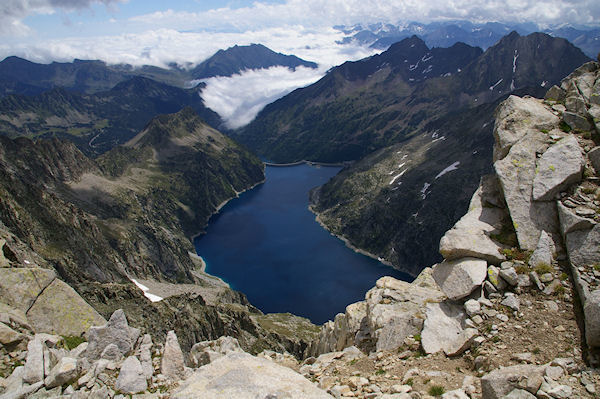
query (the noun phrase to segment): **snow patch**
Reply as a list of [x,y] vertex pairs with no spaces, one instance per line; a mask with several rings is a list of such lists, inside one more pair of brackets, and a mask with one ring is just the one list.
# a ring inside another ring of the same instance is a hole
[[493,85],[489,87],[489,90],[492,91],[494,90],[496,86],[498,86],[503,80],[503,78],[502,78]]
[[426,69],[422,71],[422,74],[426,74],[431,72],[433,67],[433,65],[429,65]]
[[516,63],[519,56],[518,52],[519,51],[515,49],[514,51],[513,62],[513,73],[517,72],[516,71]]
[[409,66],[409,70],[412,71],[418,68],[420,61],[419,59],[416,64],[412,64]]
[[447,167],[438,174],[435,178],[436,180],[446,174],[452,171],[457,170],[460,163],[459,161],[454,162],[454,163]]
[[390,185],[391,185],[399,178],[405,174],[405,172],[409,169],[406,169],[395,176],[393,177],[389,184]]
[[136,279],[130,279],[137,287],[143,291],[145,297],[146,297],[152,302],[157,302],[162,300],[164,299],[156,295],[149,293],[149,288],[135,280]]
[[515,88],[514,79],[511,80],[510,91],[514,91]]
[[543,81],[540,85],[541,87],[545,87],[548,83],[548,81]]
[[431,185],[432,184],[428,184],[430,183],[425,182],[423,187],[420,192],[421,192],[422,199],[425,200],[427,196],[429,193],[427,191]]
[[424,55],[421,60],[421,61],[426,62],[432,59],[434,57],[432,56],[428,53],[429,54]]

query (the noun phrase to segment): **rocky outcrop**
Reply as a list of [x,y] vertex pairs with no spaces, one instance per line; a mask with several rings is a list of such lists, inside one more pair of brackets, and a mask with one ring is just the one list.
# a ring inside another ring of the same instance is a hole
[[440,239],[439,251],[446,260],[451,260],[468,257],[483,259],[491,263],[496,264],[506,259],[501,250],[504,246],[490,238],[490,234],[499,233],[508,217],[504,203],[499,201],[499,189],[498,182],[495,176],[486,176],[482,178],[481,183],[471,200],[468,212]]
[[426,269],[411,284],[389,277],[380,278],[377,282],[375,287],[367,292],[365,301],[349,305],[344,314],[338,314],[333,322],[328,322],[323,325],[318,339],[309,350],[310,355],[317,355],[328,352],[338,351],[350,346],[356,346],[366,351],[378,351],[395,349],[403,345],[405,338],[420,332],[423,325],[425,310],[427,303],[440,301],[444,296],[431,277],[431,269]]
[[124,311],[120,309],[113,313],[108,322],[102,326],[97,326],[91,327],[88,333],[88,345],[86,351],[86,355],[88,359],[93,360],[99,359],[108,345],[115,345],[123,356],[128,354],[133,348],[140,334],[140,329],[129,327]]

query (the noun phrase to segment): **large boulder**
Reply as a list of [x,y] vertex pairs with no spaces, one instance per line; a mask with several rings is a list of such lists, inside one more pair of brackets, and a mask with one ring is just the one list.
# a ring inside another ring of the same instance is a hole
[[[551,127],[558,123],[558,119],[555,115],[536,100],[531,98],[516,100],[512,96],[499,106],[498,116],[503,117],[496,120],[495,134],[499,153],[495,154],[494,168],[499,179],[520,247],[526,250],[535,250],[542,229],[553,235],[558,232],[557,215],[555,203],[532,201],[533,182],[536,174],[536,153],[545,151],[547,135],[540,131],[542,126]],[[529,113],[533,109],[540,114],[536,116]],[[521,117],[527,118],[519,121]]]
[[372,289],[367,292],[365,301],[352,304],[347,307],[345,313],[337,315],[334,322],[327,322],[322,327],[318,339],[312,343],[309,353],[314,357],[324,353],[338,351],[350,346],[356,346],[366,351],[373,350],[392,350],[402,346],[406,337],[420,332],[423,324],[423,316],[426,304],[430,302],[439,302],[445,297],[431,276],[432,270],[426,267],[412,283],[401,281],[388,276],[380,278]]
[[557,193],[569,186],[569,185],[580,181],[585,163],[579,144],[575,136],[570,135],[560,140],[551,146],[538,160],[536,172],[533,184],[533,199],[537,201],[545,201],[553,199]]
[[243,352],[237,339],[229,336],[225,336],[211,341],[203,341],[193,345],[190,351],[190,357],[192,364],[196,367],[202,366],[211,362],[231,352]]
[[290,399],[331,399],[332,397],[317,387],[307,379],[290,369],[263,358],[258,358],[245,353],[232,352],[196,370],[193,375],[180,383],[180,388],[172,395],[172,399],[190,399],[201,398],[224,399],[234,398],[239,399],[274,398],[284,397]]
[[376,342],[374,350],[378,351],[395,349],[403,345],[406,337],[420,332],[423,325],[423,314],[427,303],[442,301],[444,295],[431,279],[431,269],[423,271],[419,277],[411,284],[388,277],[383,277],[378,280],[375,287],[368,292],[366,297],[367,307],[367,318],[370,335]]
[[466,317],[462,306],[456,304],[446,303],[431,303],[427,305],[426,317],[421,335],[421,343],[424,351],[429,354],[441,351],[450,356],[457,355],[469,348],[471,341],[477,334],[477,330],[470,328],[464,329],[463,327]]
[[122,364],[118,377],[115,384],[115,389],[127,394],[133,394],[145,391],[148,387],[146,377],[140,361],[134,356],[129,356]]
[[58,362],[50,371],[49,375],[45,379],[45,385],[47,388],[51,388],[64,385],[69,383],[75,380],[78,376],[78,372],[77,359],[65,356],[58,361]]
[[523,98],[512,95],[498,106],[495,113],[496,121],[494,128],[495,145],[494,143],[494,161],[504,158],[508,153],[510,148],[519,141],[526,135],[532,131],[539,131],[542,129],[551,130],[558,125],[559,119],[538,100],[531,98]]
[[88,331],[92,326],[106,323],[105,319],[93,308],[70,286],[59,279],[56,279],[47,286],[39,296],[27,313],[28,318],[36,332],[43,332],[67,336],[80,336]]
[[440,240],[439,251],[444,258],[450,260],[468,257],[474,257],[484,259],[491,263],[499,263],[506,259],[501,253],[502,246],[490,238],[490,234],[501,230],[503,223],[508,217],[506,209],[494,206],[487,201],[486,194],[493,192],[495,197],[499,197],[499,189],[497,179],[489,176],[482,179],[478,188],[471,199],[468,212],[449,230],[445,234]]
[[596,224],[596,222],[584,217],[577,215],[572,209],[565,206],[559,201],[557,201],[557,206],[560,224],[560,230],[563,237],[566,237],[567,233],[577,230],[588,230],[593,228]]
[[585,328],[586,342],[591,347],[600,347],[600,290],[595,290],[588,295],[584,304]]
[[183,378],[185,374],[184,359],[183,354],[181,349],[175,332],[172,330],[167,333],[161,365],[161,373],[169,379],[176,381]]
[[500,399],[514,390],[519,389],[525,390],[533,394],[537,392],[543,381],[545,367],[533,365],[516,365],[508,367],[497,369],[489,373],[481,378],[482,394],[482,399]]
[[551,265],[553,260],[555,250],[554,243],[549,235],[544,231],[542,231],[536,247],[529,260],[529,265],[535,268],[536,267],[541,264]]
[[56,275],[53,270],[37,268],[0,268],[0,297],[4,303],[21,310],[27,312],[37,299],[40,294],[56,279]]
[[572,231],[566,234],[566,246],[571,264],[576,268],[596,263],[600,258],[600,226],[596,225],[592,229],[584,230],[578,230]]
[[132,350],[139,336],[140,332],[138,328],[129,327],[125,314],[122,309],[117,309],[111,316],[108,322],[101,326],[94,326],[89,329],[88,336],[88,346],[86,350],[86,357],[91,361],[98,360],[107,346],[111,344],[115,344],[123,356],[128,355]]
[[475,289],[483,284],[487,274],[487,261],[476,258],[463,258],[455,260],[445,260],[441,263],[436,265],[433,270],[433,277],[442,290],[450,299],[455,300],[463,298],[471,294]]

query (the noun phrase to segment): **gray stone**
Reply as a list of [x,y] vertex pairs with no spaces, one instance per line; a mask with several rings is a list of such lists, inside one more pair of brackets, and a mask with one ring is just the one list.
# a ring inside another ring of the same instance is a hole
[[5,346],[9,346],[17,343],[22,341],[25,337],[24,335],[15,331],[4,323],[0,322],[0,344]]
[[564,374],[565,373],[563,368],[559,366],[548,366],[545,371],[545,375],[555,381],[560,379]]
[[499,251],[504,247],[490,238],[490,234],[502,229],[503,221],[508,217],[506,209],[487,205],[490,197],[496,197],[500,195],[497,179],[487,177],[481,179],[480,185],[472,197],[468,212],[440,239],[439,252],[446,260],[453,260],[468,257],[473,257],[486,260],[491,263],[497,263],[506,259]]
[[53,367],[48,375],[45,380],[45,385],[47,388],[51,388],[67,384],[73,381],[78,378],[78,373],[77,360],[73,358],[67,357],[65,356],[60,359],[57,364]]
[[563,120],[573,129],[583,131],[587,131],[591,130],[592,126],[586,117],[580,115],[575,113],[567,111],[563,113]]
[[516,365],[494,370],[481,378],[482,394],[482,399],[499,399],[516,389],[520,389],[525,390],[533,394],[537,392],[543,381],[543,377],[544,367],[533,365]]
[[33,339],[29,341],[27,348],[27,354],[23,377],[23,379],[26,383],[33,384],[43,380],[50,370],[50,354],[45,345],[45,336],[42,334],[37,334]]
[[106,320],[93,308],[71,287],[59,279],[56,279],[43,290],[32,306],[27,312],[28,319],[32,325],[36,332],[43,332],[65,336],[80,336],[85,333],[94,325],[104,324]]
[[573,391],[571,387],[566,385],[559,385],[546,392],[552,397],[558,399],[567,399],[572,397]]
[[591,347],[600,347],[600,290],[595,290],[588,295],[584,304],[585,328],[586,342]]
[[336,323],[328,322],[323,325],[318,339],[311,347],[309,351],[310,355],[315,356],[325,353],[340,350],[342,346],[354,342],[360,347],[363,342],[368,343],[363,337],[367,337],[375,343],[375,350],[379,351],[396,349],[403,345],[405,340],[408,336],[420,333],[423,325],[423,316],[427,302],[439,302],[445,297],[431,276],[431,268],[425,268],[411,284],[388,276],[380,278],[374,287],[366,293],[366,301],[347,306],[343,324],[336,315]]
[[495,144],[494,145],[494,161],[502,159],[508,154],[509,150],[515,143],[519,141],[532,130],[539,131],[541,129],[551,130],[558,125],[559,120],[558,117],[537,100],[532,98],[522,98],[511,95],[497,107],[495,114],[496,120],[494,131]]
[[148,387],[146,378],[140,362],[135,356],[130,356],[123,362],[115,385],[115,389],[124,393],[133,394],[145,391]]
[[565,106],[567,111],[583,115],[587,114],[587,108],[585,102],[581,96],[577,94],[578,95],[571,95],[566,98],[565,102]]
[[553,199],[555,195],[572,184],[581,181],[582,174],[585,163],[583,156],[577,140],[572,134],[554,144],[538,159],[535,177],[533,183],[533,199],[537,201],[547,201]]
[[42,381],[29,385],[25,385],[21,387],[16,391],[8,392],[0,396],[0,399],[23,399],[28,398],[34,393],[43,387],[43,382]]
[[553,281],[554,279],[554,277],[552,273],[545,273],[540,276],[540,278],[541,282],[545,283],[549,283]]
[[0,268],[0,297],[4,303],[20,310],[27,312],[34,303],[40,294],[47,287],[56,279],[56,273],[52,270],[37,268]]
[[524,129],[523,136],[517,145],[512,146],[505,157],[496,161],[494,167],[499,179],[516,233],[520,248],[526,250],[534,250],[542,230],[552,233],[558,232],[557,213],[555,204],[547,202],[532,201],[533,182],[536,174],[536,152],[544,148],[545,138],[544,134],[530,127]]
[[226,399],[233,398],[240,399],[273,398],[302,399],[331,399],[332,397],[318,388],[307,379],[290,369],[263,358],[258,358],[245,353],[231,352],[217,360],[196,370],[193,375],[180,383],[180,388],[172,394],[172,399],[186,399],[199,398]]
[[466,301],[464,305],[466,313],[469,317],[480,314],[481,312],[481,307],[480,302],[474,299],[468,299],[470,300]]
[[553,85],[547,92],[544,98],[547,100],[560,102],[564,102],[566,94],[565,90],[555,85]]
[[110,345],[106,346],[101,355],[100,358],[114,361],[118,361],[122,359],[123,355],[117,345],[113,344],[108,344]]
[[433,277],[442,290],[450,299],[455,300],[463,298],[471,294],[476,288],[481,286],[486,278],[487,266],[487,261],[475,258],[463,258],[455,260],[445,260],[441,263],[435,266],[433,270]]
[[541,281],[537,273],[538,272],[533,271],[529,273],[530,278],[532,282],[538,290],[543,291],[545,288],[544,284]]
[[476,334],[476,330],[472,329],[462,329],[466,318],[461,306],[448,303],[431,303],[427,305],[426,313],[426,317],[421,335],[421,345],[426,353],[435,353],[443,350],[447,355],[456,355],[467,349]]
[[544,231],[542,231],[535,250],[534,251],[529,260],[529,265],[534,268],[543,263],[551,266],[553,259],[553,255],[555,251],[554,244],[551,237]]
[[513,286],[517,286],[518,284],[518,275],[513,267],[506,269],[501,269],[499,272],[499,276],[504,280],[510,285]]
[[139,357],[146,379],[150,379],[154,372],[154,368],[152,362],[152,358],[151,351],[153,344],[150,334],[145,334],[141,343],[139,350]]
[[557,206],[560,223],[560,229],[563,237],[569,233],[576,230],[588,230],[594,227],[596,224],[595,222],[587,218],[576,215],[571,209],[565,206],[559,201],[557,201]]
[[596,224],[591,230],[578,230],[570,232],[566,236],[566,244],[570,262],[573,266],[577,268],[596,263],[600,257],[600,227]]
[[587,154],[587,156],[595,170],[597,174],[600,174],[600,146],[598,146],[590,150]]
[[185,375],[184,364],[184,358],[175,332],[172,330],[167,333],[161,365],[161,372],[165,377],[174,381],[182,379]]
[[495,289],[500,290],[504,290],[507,286],[507,285],[506,281],[501,278],[499,272],[500,271],[496,266],[490,265],[487,269],[487,277],[488,281],[492,284]]
[[221,337],[216,340],[199,342],[193,345],[190,351],[190,358],[194,367],[202,366],[211,362],[231,352],[243,352],[236,338],[226,336],[228,337]]
[[117,309],[111,316],[108,322],[102,326],[94,326],[89,329],[88,336],[88,346],[86,350],[86,356],[91,362],[100,358],[102,353],[107,346],[111,344],[115,344],[124,356],[131,352],[139,336],[139,329],[135,328],[129,327],[125,314],[122,309]]
[[440,397],[443,399],[470,399],[468,395],[461,389],[456,389],[458,390],[453,390],[445,393]]
[[536,399],[536,396],[532,394],[525,390],[519,389],[514,389],[508,394],[502,397],[502,399]]
[[507,293],[506,292],[505,297],[501,303],[501,304],[510,308],[513,310],[518,311],[520,306],[520,301],[518,297],[515,294],[511,293]]

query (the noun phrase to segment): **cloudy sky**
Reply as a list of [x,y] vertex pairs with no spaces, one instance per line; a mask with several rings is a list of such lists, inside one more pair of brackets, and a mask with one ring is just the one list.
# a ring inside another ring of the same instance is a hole
[[[348,60],[355,60],[372,54],[371,50],[352,45],[342,46],[335,44],[343,35],[332,27],[336,25],[375,22],[431,21],[449,19],[465,19],[477,22],[496,21],[505,22],[528,21],[544,25],[566,23],[600,25],[600,0],[305,0],[169,0],[0,0],[0,59],[10,55],[17,55],[36,62],[71,61],[75,58],[86,59],[101,59],[110,63],[149,64],[163,66],[173,62],[183,65],[195,64],[207,58],[219,49],[238,44],[261,43],[274,50],[320,63],[317,71],[299,69],[296,73],[276,69],[264,71],[263,78],[254,73],[227,79],[218,78],[209,83],[205,99],[215,110],[228,118],[234,126],[245,122],[253,115],[244,112],[260,109],[260,99],[231,94],[231,88],[254,90],[263,85],[265,99],[273,99],[292,89],[315,81],[329,68]],[[221,100],[218,105],[219,96],[230,97],[229,103]],[[237,101],[243,109],[235,110]]]

